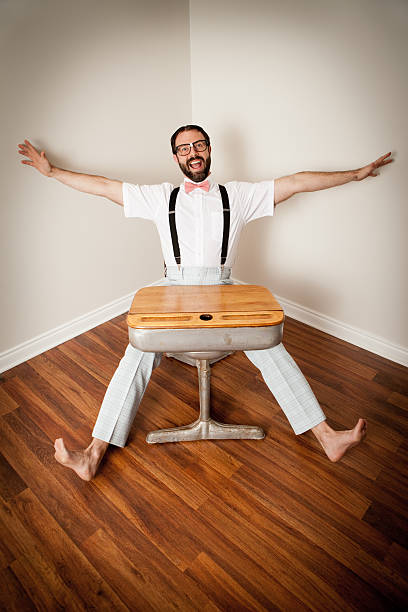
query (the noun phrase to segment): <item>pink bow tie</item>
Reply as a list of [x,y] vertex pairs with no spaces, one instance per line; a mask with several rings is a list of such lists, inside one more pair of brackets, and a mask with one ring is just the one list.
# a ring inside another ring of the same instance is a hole
[[210,187],[209,181],[207,180],[206,180],[201,183],[195,184],[197,183],[188,182],[186,181],[184,185],[185,187],[185,192],[188,194],[192,191],[197,188],[200,188],[207,192],[209,191]]

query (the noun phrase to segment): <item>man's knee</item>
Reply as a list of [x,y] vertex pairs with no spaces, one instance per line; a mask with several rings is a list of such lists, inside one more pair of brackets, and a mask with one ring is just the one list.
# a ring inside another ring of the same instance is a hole
[[245,354],[254,365],[257,365],[269,359],[273,360],[283,353],[286,353],[286,349],[284,348],[283,343],[279,343],[279,344],[273,347],[265,349],[245,351]]
[[157,367],[161,363],[162,353],[145,352],[141,351],[133,346],[129,343],[127,347],[124,355],[122,359],[128,362],[135,362],[142,363],[151,364],[153,369]]

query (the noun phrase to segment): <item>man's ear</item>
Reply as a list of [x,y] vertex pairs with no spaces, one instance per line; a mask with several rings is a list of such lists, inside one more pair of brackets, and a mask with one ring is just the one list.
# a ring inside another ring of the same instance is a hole
[[176,163],[178,164],[178,159],[176,155],[177,154],[173,154],[173,158]]

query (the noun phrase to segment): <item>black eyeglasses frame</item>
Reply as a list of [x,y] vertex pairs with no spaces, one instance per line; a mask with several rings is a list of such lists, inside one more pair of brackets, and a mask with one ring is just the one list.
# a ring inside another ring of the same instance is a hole
[[[206,150],[207,150],[209,145],[207,140],[205,139],[200,139],[192,143],[184,143],[180,145],[177,146],[175,150],[177,154],[184,157],[188,155],[191,151],[192,146],[196,152],[202,152]],[[184,146],[189,146],[189,150],[187,153],[183,154],[178,151],[182,147],[186,147]],[[202,150],[197,150],[196,145],[199,143],[205,143],[205,148],[201,149]]]

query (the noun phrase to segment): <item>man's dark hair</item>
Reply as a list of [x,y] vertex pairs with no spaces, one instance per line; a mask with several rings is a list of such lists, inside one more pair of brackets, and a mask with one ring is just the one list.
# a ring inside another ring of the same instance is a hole
[[207,146],[210,146],[210,139],[208,135],[205,130],[201,127],[197,125],[186,125],[178,128],[171,137],[171,146],[173,154],[176,154],[176,149],[175,142],[178,135],[179,134],[186,131],[195,130],[200,131],[203,135],[207,143]]

